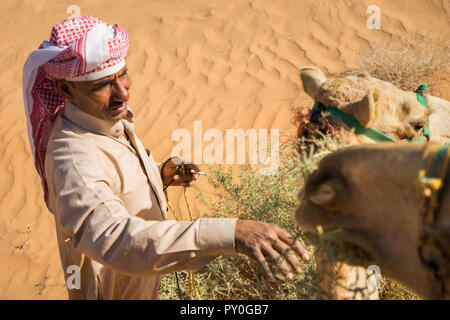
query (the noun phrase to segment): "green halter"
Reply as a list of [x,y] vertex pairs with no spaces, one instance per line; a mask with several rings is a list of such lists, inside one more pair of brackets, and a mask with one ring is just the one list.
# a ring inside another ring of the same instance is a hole
[[[357,119],[350,115],[333,106],[328,107],[319,102],[316,102],[313,107],[311,116],[309,121],[317,123],[320,116],[322,112],[328,112],[332,115],[338,118],[358,134],[362,134],[370,138],[375,141],[382,142],[388,141],[391,142],[399,142],[395,139],[378,130],[371,128],[366,128],[359,123]],[[426,126],[423,131],[423,135],[411,138],[401,139],[406,142],[414,142],[418,141],[422,143],[425,142],[425,136],[428,140],[430,136],[430,131],[428,126]],[[423,93],[428,84],[424,83],[419,86],[415,91],[418,100],[423,106],[428,107]]]
[[313,105],[312,114],[310,120],[312,122],[317,122],[320,116],[322,111],[329,112],[329,113],[343,121],[346,125],[355,130],[355,133],[362,134],[376,141],[382,142],[383,141],[397,142],[398,141],[391,137],[378,130],[370,128],[366,128],[361,125],[356,118],[349,114],[348,114],[333,106],[329,107],[325,106],[319,102],[318,102]]
[[[415,91],[417,98],[417,99],[424,107],[428,107],[427,104],[426,100],[423,94],[425,89],[428,87],[427,83],[424,83],[420,85]],[[429,139],[430,137],[430,129],[427,125],[426,127],[425,125],[423,135]]]

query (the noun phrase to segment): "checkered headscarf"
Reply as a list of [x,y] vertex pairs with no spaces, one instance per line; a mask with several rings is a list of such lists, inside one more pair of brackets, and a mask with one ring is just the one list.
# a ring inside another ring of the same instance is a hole
[[29,140],[35,163],[36,168],[40,176],[44,191],[45,202],[48,206],[48,190],[45,175],[45,157],[49,138],[53,122],[60,111],[64,108],[66,101],[58,92],[53,79],[65,79],[71,81],[91,81],[114,74],[124,66],[129,43],[127,31],[116,25],[108,25],[95,17],[85,16],[67,19],[53,26],[50,41],[44,41],[39,48],[31,53],[24,66],[23,79],[23,92],[25,109],[27,117]]

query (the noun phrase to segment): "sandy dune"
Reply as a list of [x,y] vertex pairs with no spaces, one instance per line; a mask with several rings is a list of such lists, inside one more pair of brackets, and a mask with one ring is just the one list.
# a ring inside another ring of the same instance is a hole
[[[450,2],[445,0],[362,1],[358,0],[327,1],[307,0],[261,0],[249,1],[235,0],[221,1],[217,0],[103,1],[8,0],[0,2],[0,9],[4,16],[0,23],[1,37],[0,66],[0,182],[0,299],[66,299],[67,295],[56,242],[53,218],[44,205],[39,178],[35,170],[28,142],[22,94],[22,68],[28,54],[49,36],[52,25],[71,14],[66,12],[69,5],[78,4],[82,15],[94,15],[109,23],[117,23],[129,32],[131,44],[127,61],[132,81],[130,106],[135,111],[137,132],[146,146],[150,147],[157,161],[166,158],[175,144],[169,137],[176,128],[187,128],[192,134],[194,120],[202,120],[203,129],[216,128],[223,132],[227,129],[278,129],[287,134],[292,131],[292,108],[298,103],[311,100],[302,90],[298,72],[299,66],[315,65],[327,72],[341,72],[353,66],[357,60],[360,47],[380,40],[411,36],[417,33],[437,36],[449,31]],[[381,10],[381,30],[369,30],[366,25],[368,6],[376,4]],[[170,196],[178,206],[184,207],[180,190],[171,191]],[[189,192],[193,198],[198,191],[207,192],[204,180]],[[196,215],[201,215],[200,205]]]

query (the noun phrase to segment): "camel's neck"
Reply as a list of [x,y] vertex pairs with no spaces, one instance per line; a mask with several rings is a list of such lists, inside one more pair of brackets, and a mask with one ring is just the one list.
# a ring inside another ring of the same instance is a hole
[[443,216],[444,218],[445,214],[449,219],[450,217],[450,165],[448,165],[446,173],[446,177],[443,182],[444,182],[442,193],[441,202],[441,206],[439,212],[439,214]]
[[446,175],[442,182],[443,182],[438,209],[436,210],[435,221],[431,230],[433,240],[430,244],[434,253],[431,260],[435,267],[435,272],[434,273],[435,277],[439,279],[442,285],[443,297],[441,298],[450,299],[450,166],[447,166]]
[[450,257],[450,164],[446,171],[446,176],[443,180],[443,184],[440,199],[439,207],[437,211],[436,217],[436,221],[441,230],[442,235],[446,239],[447,243],[445,247],[447,251],[447,256]]

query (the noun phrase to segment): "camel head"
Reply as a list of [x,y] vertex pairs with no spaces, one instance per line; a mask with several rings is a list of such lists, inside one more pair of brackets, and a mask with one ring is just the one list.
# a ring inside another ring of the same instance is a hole
[[[323,107],[335,107],[340,112],[351,116],[360,124],[361,130],[370,128],[380,132],[395,140],[407,140],[416,139],[424,134],[424,129],[429,123],[430,108],[426,107],[419,102],[416,93],[404,91],[387,82],[371,77],[367,73],[327,78],[319,68],[312,66],[301,68],[300,75],[304,89],[314,100],[315,104],[319,104]],[[350,131],[351,126],[338,115],[323,110],[321,116],[326,118],[333,126]],[[351,143],[374,143],[374,138],[356,131],[356,135],[351,139],[346,139]],[[299,136],[305,131],[300,129]],[[387,140],[382,137],[378,142]]]
[[338,243],[346,243],[369,254],[370,259],[362,262],[364,267],[373,264],[380,266],[382,274],[395,278],[425,298],[450,298],[450,183],[449,166],[445,171],[439,203],[432,219],[427,212],[428,204],[429,189],[424,189],[419,176],[421,170],[430,166],[440,145],[432,143],[428,144],[402,144],[380,143],[348,147],[334,152],[321,160],[316,171],[308,177],[304,188],[299,195],[300,204],[296,213],[296,220],[300,227],[308,234],[318,235],[322,229],[325,234],[333,234],[332,240]]

